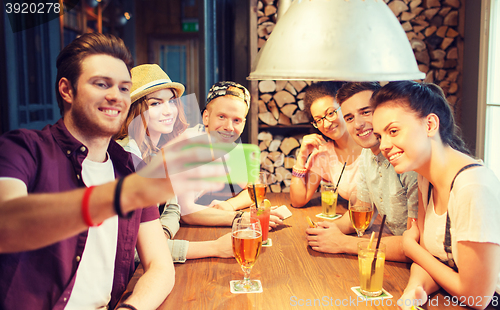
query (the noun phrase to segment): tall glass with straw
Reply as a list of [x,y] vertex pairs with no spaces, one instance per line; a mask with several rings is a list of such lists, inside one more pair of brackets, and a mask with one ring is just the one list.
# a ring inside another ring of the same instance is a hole
[[328,218],[336,218],[336,211],[338,195],[338,191],[337,190],[343,173],[346,165],[346,161],[339,176],[336,187],[333,183],[325,182],[321,181],[321,196],[322,212],[322,216]]
[[269,175],[266,171],[261,171],[257,180],[253,183],[248,186],[248,193],[254,204],[250,206],[250,210],[251,218],[259,221],[262,229],[262,241],[263,245],[268,245],[268,238],[269,222],[271,209],[271,205],[269,200],[265,199],[267,188],[267,179]]
[[360,291],[364,296],[374,297],[382,294],[383,277],[384,271],[386,249],[385,244],[381,243],[381,238],[386,216],[384,215],[382,219],[382,223],[380,229],[375,247],[373,241],[374,234],[373,232],[370,241],[362,241],[358,243],[358,258],[359,264],[360,286]]
[[256,205],[257,206],[261,204],[264,200],[266,196],[267,186],[267,179],[269,175],[269,173],[265,171],[260,171],[257,180],[253,183],[248,186],[248,192],[251,199]]

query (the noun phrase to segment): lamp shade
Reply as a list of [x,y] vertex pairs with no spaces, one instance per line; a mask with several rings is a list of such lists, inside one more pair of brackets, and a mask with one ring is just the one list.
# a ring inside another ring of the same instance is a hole
[[357,81],[387,81],[425,78],[425,74],[419,71],[416,60],[408,39],[398,20],[383,0],[294,0],[286,12],[278,21],[267,41],[257,55],[248,80],[334,80]]

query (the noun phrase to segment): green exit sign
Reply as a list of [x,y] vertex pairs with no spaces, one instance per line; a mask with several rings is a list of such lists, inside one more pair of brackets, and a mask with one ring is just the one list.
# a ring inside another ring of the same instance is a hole
[[182,31],[185,32],[198,32],[199,30],[199,25],[198,21],[190,21],[188,22],[183,22],[182,25]]

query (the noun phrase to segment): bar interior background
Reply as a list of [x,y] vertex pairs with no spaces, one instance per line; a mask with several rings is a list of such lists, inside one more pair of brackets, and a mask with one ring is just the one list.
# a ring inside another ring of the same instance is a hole
[[[288,173],[297,147],[292,139],[288,139],[283,147],[289,154],[277,156],[286,137],[299,140],[310,128],[304,122],[301,99],[304,87],[313,79],[358,79],[352,76],[296,76],[286,80],[282,77],[271,80],[247,80],[256,67],[257,54],[275,30],[279,30],[281,26],[276,24],[279,0],[102,0],[61,1],[65,13],[49,21],[41,17],[9,15],[4,11],[0,18],[0,133],[17,128],[41,128],[49,123],[54,123],[60,116],[54,94],[55,59],[61,48],[79,34],[91,31],[110,33],[120,36],[131,50],[137,64],[154,62],[160,64],[172,78],[185,84],[187,93],[194,93],[202,109],[207,89],[217,80],[233,80],[247,86],[252,91],[252,106],[242,138],[244,142],[255,143],[266,147],[268,169],[272,169],[276,179],[274,191],[287,191]],[[327,2],[337,5],[386,4],[399,23],[396,27],[404,33],[419,71],[424,72],[426,81],[431,81],[443,87],[454,110],[468,147],[500,176],[500,156],[493,156],[500,151],[500,141],[492,135],[500,129],[500,90],[493,88],[500,83],[500,29],[500,6],[498,0],[312,0],[288,0],[291,11],[294,6],[323,5]],[[319,43],[350,51],[358,57],[360,43],[363,51],[372,46],[353,37],[351,43],[336,43],[346,30],[316,28],[308,35]],[[316,51],[307,51],[302,60],[318,59],[335,66],[336,60],[330,53],[327,59],[317,56]],[[325,14],[333,23],[346,24],[344,12],[336,11]],[[276,125],[266,125],[259,119],[269,112],[276,120]],[[368,29],[375,32],[379,25],[372,21]],[[305,45],[303,32],[295,43]],[[280,20],[285,21],[289,12],[280,16]],[[403,78],[421,78],[417,75]],[[306,17],[299,16],[297,23]],[[369,71],[374,66],[364,66]],[[367,77],[358,75],[361,80]]]

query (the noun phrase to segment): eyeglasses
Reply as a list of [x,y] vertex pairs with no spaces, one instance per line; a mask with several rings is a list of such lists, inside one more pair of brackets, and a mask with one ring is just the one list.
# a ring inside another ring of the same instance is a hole
[[311,122],[314,128],[317,128],[323,124],[324,119],[326,119],[330,122],[331,122],[335,121],[338,117],[338,112],[340,109],[340,107],[334,110],[327,111],[326,115],[321,118],[318,119]]

